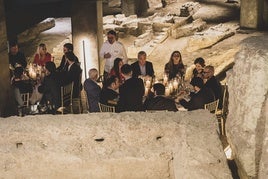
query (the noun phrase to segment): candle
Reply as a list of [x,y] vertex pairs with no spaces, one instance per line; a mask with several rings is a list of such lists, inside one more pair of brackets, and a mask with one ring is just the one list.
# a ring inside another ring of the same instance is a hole
[[168,79],[167,74],[164,74],[163,82],[165,86],[166,82],[167,84]]
[[169,96],[170,94],[170,89],[171,88],[167,87],[165,89],[165,96]]
[[173,86],[176,91],[178,88],[178,81],[176,80],[173,81]]
[[145,93],[144,96],[148,96],[149,88],[146,87],[145,89]]
[[168,86],[170,90],[170,93],[174,92],[173,91],[173,84],[171,83],[170,82]]
[[29,75],[32,79],[36,79],[37,75],[33,70],[31,71],[29,71]]
[[150,80],[146,80],[145,86],[147,87],[145,88],[150,88],[151,84],[151,81]]

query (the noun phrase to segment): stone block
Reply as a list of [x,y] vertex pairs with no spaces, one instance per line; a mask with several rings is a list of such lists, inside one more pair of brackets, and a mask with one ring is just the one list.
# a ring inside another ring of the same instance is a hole
[[115,19],[116,18],[112,15],[106,15],[108,16],[104,16],[103,19],[103,25],[108,24],[113,24]]
[[168,36],[168,32],[163,32],[159,33],[155,33],[154,36],[155,34],[154,41],[155,43],[159,44],[163,42],[167,39],[169,35]]
[[144,34],[147,30],[152,30],[152,25],[153,23],[148,21],[144,22],[140,21],[139,23],[138,21],[138,30],[140,34]]
[[173,24],[171,23],[166,23],[154,22],[152,25],[153,31],[156,32],[161,32],[166,31],[167,27],[168,29],[171,27],[172,27]]
[[235,64],[232,70],[227,73],[227,80],[229,92],[229,113],[226,125],[226,133],[238,165],[240,169],[240,174],[244,174],[246,178],[267,178],[268,154],[267,156],[268,147],[267,143],[268,139],[267,135],[268,133],[267,129],[268,119],[267,95],[268,89],[268,51],[267,47],[262,45],[268,43],[268,35],[263,35],[261,36],[251,37],[244,40],[241,45],[240,50],[235,57]]
[[147,43],[151,41],[153,39],[153,35],[152,31],[147,31],[147,32],[137,37],[137,38],[134,42],[134,46],[139,47],[139,46],[143,46]]
[[1,118],[0,123],[0,167],[1,178],[30,178],[34,176],[38,178],[100,178],[123,179],[149,178],[158,179],[201,178],[213,179],[215,178],[232,179],[216,130],[217,128],[217,122],[212,114],[204,110],[199,110],[190,112],[156,112],[152,113],[138,112],[126,112],[118,114],[114,113],[96,113],[76,115],[47,115]]
[[49,29],[55,26],[55,19],[53,18],[48,18],[43,21],[28,29],[18,35],[18,39],[19,43],[23,43],[28,42],[36,38],[40,33]]
[[196,33],[189,39],[187,49],[188,52],[192,52],[197,50],[200,49],[210,47],[220,41],[229,37],[230,37],[235,34],[236,28],[237,27],[225,25],[224,24],[220,24],[212,27],[211,27],[207,30],[202,32],[198,32]]
[[187,36],[192,35],[196,32],[202,31],[202,30],[206,28],[206,22],[201,19],[198,19],[194,21],[190,24],[185,25],[175,29],[173,28],[172,27],[171,34],[172,37],[177,39],[178,38]]
[[180,17],[176,16],[172,19],[174,19],[174,24],[172,28],[173,29],[175,29],[181,26],[192,22],[193,20],[192,16],[184,17]]

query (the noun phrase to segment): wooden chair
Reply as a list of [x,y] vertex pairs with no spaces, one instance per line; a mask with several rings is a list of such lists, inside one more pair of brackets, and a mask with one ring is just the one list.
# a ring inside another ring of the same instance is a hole
[[218,108],[219,100],[220,99],[216,100],[210,103],[204,105],[204,107],[205,109],[210,111],[211,113],[215,114],[215,118],[217,119],[219,129],[218,132],[219,134],[223,134],[222,132],[222,128],[223,124],[222,120],[218,118]]
[[72,100],[73,90],[73,82],[69,84],[61,87],[61,107],[58,109],[59,113],[60,111],[63,115],[65,111],[66,113],[66,109],[68,106],[70,113],[73,113],[72,105],[73,99]]
[[227,84],[223,84],[225,85],[222,85],[223,92],[222,97],[222,109],[218,110],[216,114],[218,120],[220,124],[221,132],[222,135],[225,135],[225,123],[228,113],[228,88]]
[[72,104],[73,112],[76,114],[81,114],[82,112],[82,106],[80,97],[76,98],[73,98],[72,100]]
[[[76,98],[73,98],[72,101],[72,109],[74,114],[81,114],[82,112],[82,95],[80,90],[79,94],[80,95]],[[78,84],[81,84],[82,78],[82,69],[79,75],[79,80]],[[79,89],[81,90],[83,89]]]
[[204,109],[208,110],[212,113],[216,114],[218,109],[219,100],[220,99],[216,100],[210,103],[208,103],[204,105]]
[[23,101],[23,107],[29,107],[29,103],[30,93],[23,93],[22,92],[21,97]]
[[99,103],[98,103],[100,111],[101,112],[113,112],[114,114],[115,110],[115,106],[111,106]]

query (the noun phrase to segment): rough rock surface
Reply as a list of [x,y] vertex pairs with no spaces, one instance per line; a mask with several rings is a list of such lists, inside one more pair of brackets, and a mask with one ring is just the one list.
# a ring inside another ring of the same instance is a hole
[[20,117],[0,118],[0,169],[1,177],[6,178],[113,178],[119,179],[144,178],[158,179],[191,178],[232,178],[227,165],[223,150],[216,131],[217,125],[213,115],[207,111],[201,110],[191,112],[170,112],[140,113],[129,112],[117,114],[115,113],[101,113],[77,115],[45,115]]
[[187,51],[191,52],[195,51],[199,49],[210,47],[218,42],[231,36],[235,34],[235,31],[238,26],[236,27],[229,27],[223,24],[218,24],[217,26],[211,27],[205,31],[195,33],[195,35],[191,37],[188,43],[188,46]]
[[43,21],[37,24],[31,28],[26,30],[20,34],[18,36],[18,40],[20,43],[24,43],[32,40],[36,38],[37,38],[38,35],[42,32],[51,28],[55,26],[55,19],[53,18],[48,18]]
[[240,171],[241,176],[254,177],[267,178],[268,154],[268,148],[267,144],[268,140],[267,134],[268,134],[267,122],[268,110],[267,100],[268,94],[268,51],[267,47],[262,45],[268,43],[268,38],[267,34],[262,36],[251,37],[243,41],[241,49],[235,58],[235,64],[232,70],[228,73],[229,97],[229,113],[226,127],[228,139],[234,152],[238,164],[243,170]]

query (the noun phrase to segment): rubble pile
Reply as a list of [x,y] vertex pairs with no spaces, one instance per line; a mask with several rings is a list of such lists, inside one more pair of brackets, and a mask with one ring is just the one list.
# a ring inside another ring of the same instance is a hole
[[[137,38],[132,45],[128,47],[128,58],[135,58],[138,51],[142,50],[146,51],[148,55],[153,51],[156,45],[163,42],[170,36],[174,38],[179,38],[185,36],[193,35],[194,33],[202,30],[206,28],[206,23],[200,19],[193,21],[192,15],[197,12],[200,7],[199,3],[192,2],[188,2],[183,4],[181,8],[182,13],[178,14],[175,13],[171,14],[156,13],[151,16],[144,18],[138,18],[137,15],[132,15],[127,17],[123,14],[105,16],[103,19],[104,29],[104,34],[113,29],[118,32],[119,38],[123,38],[129,35],[137,36]],[[189,16],[186,17],[186,10],[188,15]],[[183,17],[179,15],[183,13]]]

